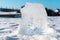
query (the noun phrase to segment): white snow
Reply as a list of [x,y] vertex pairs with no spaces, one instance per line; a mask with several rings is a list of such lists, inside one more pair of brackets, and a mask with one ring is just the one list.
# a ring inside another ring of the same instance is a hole
[[[19,18],[0,18],[0,36],[9,36],[16,35],[18,33],[20,25],[21,19]],[[14,33],[14,31],[15,31],[15,32]]]
[[[16,14],[16,12],[0,12],[0,15],[4,15],[11,14]],[[17,14],[19,14],[18,12]]]
[[[0,18],[0,30],[1,28],[0,32],[4,31],[2,32],[4,33],[0,33],[0,40],[6,40],[7,38],[7,36],[14,38],[19,38],[19,40],[60,40],[60,32],[59,34],[60,30],[59,32],[60,28],[60,17],[48,17],[44,7],[42,4],[36,3],[26,3],[25,7],[21,9],[22,17],[23,18]],[[12,31],[12,33],[9,33],[9,31]],[[49,23],[49,24],[48,25],[48,23]],[[2,30],[2,28],[3,28],[3,29]]]

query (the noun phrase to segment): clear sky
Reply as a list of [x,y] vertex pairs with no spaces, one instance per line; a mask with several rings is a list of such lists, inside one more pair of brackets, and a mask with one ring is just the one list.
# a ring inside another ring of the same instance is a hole
[[27,2],[37,3],[41,3],[42,4],[46,7],[52,9],[60,8],[60,0],[0,0],[0,7],[4,7],[13,8],[19,8]]

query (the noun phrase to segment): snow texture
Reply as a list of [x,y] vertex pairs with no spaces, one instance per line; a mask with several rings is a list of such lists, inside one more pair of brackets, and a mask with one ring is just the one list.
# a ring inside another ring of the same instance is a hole
[[[39,4],[39,3],[26,3],[25,7],[21,9],[21,13],[22,13],[22,18],[0,18],[0,40],[60,40],[60,38],[59,38],[59,32],[58,29],[59,29],[59,26],[58,26],[60,24],[57,22],[56,17],[54,18],[53,17],[48,17],[44,7],[42,4]],[[56,26],[57,23],[59,24]],[[57,27],[58,26],[58,28]],[[58,18],[59,19],[59,18]],[[56,22],[55,22],[56,21]],[[56,24],[55,24],[56,23]],[[57,32],[58,31],[58,32]]]

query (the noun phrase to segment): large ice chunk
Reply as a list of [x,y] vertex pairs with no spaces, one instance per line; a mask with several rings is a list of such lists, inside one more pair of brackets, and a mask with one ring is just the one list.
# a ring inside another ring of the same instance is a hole
[[[26,34],[28,35],[28,34],[31,35],[31,34],[35,34],[36,32],[35,31],[37,31],[37,29],[36,28],[38,28],[40,31],[39,31],[39,35],[42,29],[42,34],[55,34],[55,31],[51,28],[48,27],[48,22],[47,22],[47,14],[44,7],[42,4],[39,4],[39,3],[26,3],[25,7],[21,9],[21,13],[22,13],[21,26],[22,27],[21,30],[20,30],[21,32],[20,32],[21,34],[24,33],[24,36]],[[35,30],[34,32],[33,30]],[[40,28],[40,29],[39,29]],[[41,30],[40,29],[41,29]],[[23,30],[24,30],[24,31]],[[37,34],[38,34],[38,33]]]

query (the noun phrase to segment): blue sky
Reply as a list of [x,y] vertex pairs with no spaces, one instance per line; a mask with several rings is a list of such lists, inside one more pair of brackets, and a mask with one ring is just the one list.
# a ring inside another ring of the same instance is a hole
[[46,7],[52,9],[60,8],[60,0],[0,0],[0,7],[6,7],[15,8],[19,8],[27,2],[37,3],[41,3],[42,4]]

